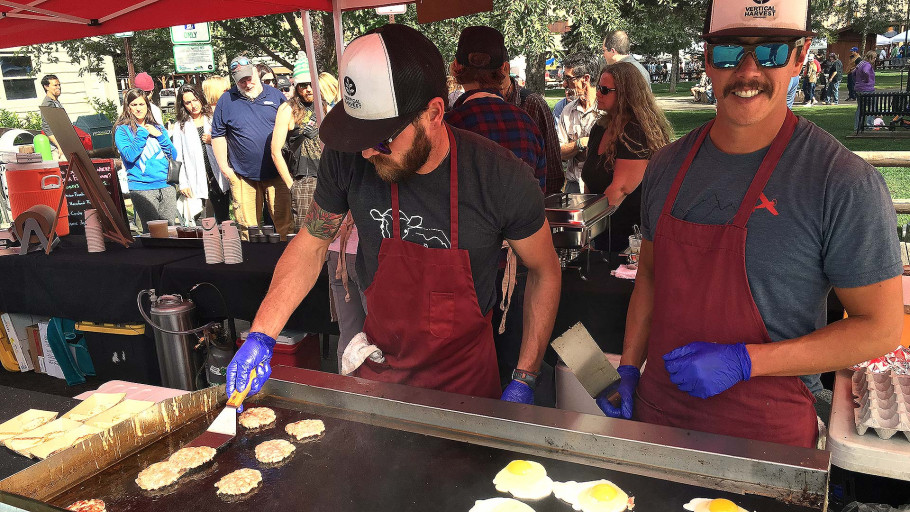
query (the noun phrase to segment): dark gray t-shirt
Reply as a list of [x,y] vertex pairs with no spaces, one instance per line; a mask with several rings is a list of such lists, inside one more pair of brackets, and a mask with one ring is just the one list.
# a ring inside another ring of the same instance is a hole
[[[54,99],[49,96],[45,96],[40,105],[41,106],[54,106],[52,107],[62,108],[62,104],[57,100]],[[49,125],[42,115],[42,131],[48,136],[54,135]]]
[[[543,195],[528,165],[499,145],[477,134],[453,128],[458,150],[459,206],[459,248],[468,250],[478,303],[482,312],[487,313],[495,303],[495,282],[501,245],[504,238],[518,240],[531,236],[542,227],[544,220]],[[362,290],[369,286],[378,267],[378,253],[382,239],[391,237],[391,186],[379,178],[372,164],[358,153],[342,153],[326,147],[322,155],[314,199],[324,211],[341,214],[350,210],[359,232],[357,272]],[[434,171],[425,175],[417,175],[398,184],[402,239],[432,248],[450,248],[450,161],[447,156]]]
[[[824,326],[826,322],[826,298],[832,287],[851,288],[873,284],[902,274],[902,266],[896,231],[896,216],[888,189],[880,173],[816,125],[800,117],[795,132],[747,224],[746,269],[753,297],[773,341],[799,337]],[[707,137],[681,187],[672,216],[694,223],[725,224],[732,220],[767,150],[744,155],[731,155],[720,152]],[[653,241],[658,219],[672,183],[700,130],[696,130],[655,154],[648,165],[643,182],[642,229],[645,238]]]

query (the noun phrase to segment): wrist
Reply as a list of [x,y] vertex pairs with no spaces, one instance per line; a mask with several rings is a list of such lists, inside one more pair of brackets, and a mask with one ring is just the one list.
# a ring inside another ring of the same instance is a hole
[[750,346],[743,343],[736,344],[741,352],[740,359],[741,369],[744,381],[750,380],[752,373],[752,358],[749,349]]
[[512,373],[512,380],[520,382],[528,386],[532,390],[536,389],[540,372],[533,372],[516,368]]
[[270,349],[274,347],[277,342],[276,339],[264,333],[260,332],[250,332],[247,338],[247,341],[255,341],[260,343],[266,346]]

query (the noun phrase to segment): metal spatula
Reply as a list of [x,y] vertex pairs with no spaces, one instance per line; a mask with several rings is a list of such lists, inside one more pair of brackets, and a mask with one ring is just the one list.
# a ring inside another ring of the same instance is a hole
[[622,402],[617,390],[621,378],[617,371],[609,361],[583,325],[579,322],[551,343],[553,348],[579,381],[592,398],[597,398],[606,390],[607,399],[615,406],[619,407]]
[[243,391],[234,391],[227,401],[226,406],[206,431],[195,439],[186,445],[186,447],[210,447],[217,450],[228,443],[236,436],[237,426],[237,410],[245,399],[250,391],[253,379],[257,376],[254,368],[250,375],[250,379]]

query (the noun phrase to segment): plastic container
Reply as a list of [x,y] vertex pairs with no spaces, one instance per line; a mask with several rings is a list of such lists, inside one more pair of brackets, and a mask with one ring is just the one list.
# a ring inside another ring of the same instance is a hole
[[[13,219],[33,206],[42,204],[56,210],[63,192],[63,180],[58,163],[54,161],[26,164],[18,163],[12,163],[6,164],[6,178],[8,186]],[[56,231],[57,236],[64,236],[69,234],[68,209],[64,200],[57,220]]]
[[[282,336],[280,336],[273,350],[271,365],[279,365],[317,370],[321,368],[320,362],[319,339],[317,334],[306,334],[300,340],[293,344],[288,344],[282,340]],[[245,336],[237,340],[237,347],[242,346],[245,340]]]

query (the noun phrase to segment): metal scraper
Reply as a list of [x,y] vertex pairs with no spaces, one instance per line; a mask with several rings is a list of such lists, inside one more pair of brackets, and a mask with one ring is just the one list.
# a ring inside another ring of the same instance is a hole
[[583,325],[579,322],[551,343],[553,348],[579,381],[592,398],[596,398],[606,391],[607,399],[616,407],[620,406],[621,400],[617,390],[621,377]]
[[250,375],[250,380],[243,391],[234,391],[227,401],[226,406],[206,431],[195,439],[186,445],[186,447],[210,447],[217,450],[228,443],[236,436],[237,426],[237,410],[245,399],[251,388],[252,382],[256,375],[255,368]]

